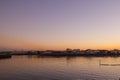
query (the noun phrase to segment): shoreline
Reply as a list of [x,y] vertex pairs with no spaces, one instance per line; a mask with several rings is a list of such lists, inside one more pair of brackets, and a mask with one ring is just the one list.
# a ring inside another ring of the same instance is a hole
[[56,51],[52,50],[40,51],[5,51],[7,52],[3,51],[5,52],[0,52],[0,58],[9,58],[13,56],[11,55],[30,55],[45,56],[58,57],[62,57],[66,56],[70,57],[68,56],[73,57],[81,56],[86,57],[119,57],[120,55],[120,50],[110,50],[112,51],[106,50],[93,50],[89,49],[85,50],[76,49],[72,50],[71,49],[67,49],[64,51]]

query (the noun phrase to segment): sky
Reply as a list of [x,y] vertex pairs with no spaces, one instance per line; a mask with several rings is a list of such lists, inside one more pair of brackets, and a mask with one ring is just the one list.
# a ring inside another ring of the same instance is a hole
[[34,50],[64,50],[67,48],[76,49],[74,48],[85,49],[120,49],[120,19],[120,0],[0,0],[0,50],[9,50],[7,49],[15,50],[19,49],[20,50],[24,49],[25,50],[29,49]]

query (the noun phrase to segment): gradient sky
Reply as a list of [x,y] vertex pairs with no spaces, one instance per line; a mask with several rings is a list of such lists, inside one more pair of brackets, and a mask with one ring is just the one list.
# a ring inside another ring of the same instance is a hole
[[85,49],[89,48],[92,49],[112,49],[117,48],[115,49],[120,49],[120,0],[0,0],[0,48],[1,50],[8,49],[30,49],[37,50],[35,49],[43,50],[50,49],[59,50],[63,50],[67,48],[72,48],[72,49],[76,48]]

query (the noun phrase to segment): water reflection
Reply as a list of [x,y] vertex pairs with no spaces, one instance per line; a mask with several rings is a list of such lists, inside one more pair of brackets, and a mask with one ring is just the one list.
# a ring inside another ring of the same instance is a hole
[[118,80],[120,76],[120,66],[101,66],[99,61],[101,60],[101,63],[104,64],[120,64],[120,57],[46,57],[36,56],[32,56],[28,55],[30,56],[14,56],[10,59],[4,60],[0,60],[0,80],[34,80],[32,79],[39,80],[94,80]]
[[12,57],[13,56],[9,57],[0,58],[0,60],[11,59]]
[[11,59],[11,57],[7,58],[0,58],[0,60],[5,59]]

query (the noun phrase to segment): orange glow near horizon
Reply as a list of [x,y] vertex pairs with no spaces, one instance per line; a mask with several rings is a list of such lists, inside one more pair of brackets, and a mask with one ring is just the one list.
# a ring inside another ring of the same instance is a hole
[[103,43],[99,44],[89,43],[82,43],[76,42],[71,44],[71,42],[61,42],[60,44],[60,42],[57,44],[58,43],[54,44],[53,43],[51,44],[52,43],[47,44],[43,43],[26,41],[27,40],[16,38],[18,39],[8,36],[2,35],[0,41],[0,45],[1,49],[3,47],[5,47],[9,49],[16,49],[31,50],[65,50],[66,48],[77,49],[85,50],[86,49],[104,49],[109,50],[116,49],[120,49],[120,46],[118,42],[115,43],[114,41],[114,43],[110,42],[105,43],[107,44]]

